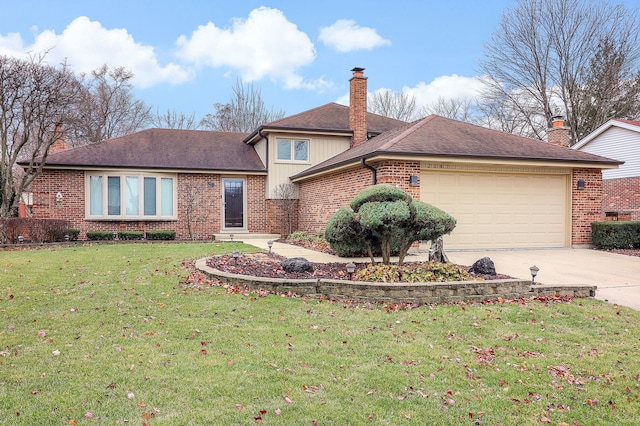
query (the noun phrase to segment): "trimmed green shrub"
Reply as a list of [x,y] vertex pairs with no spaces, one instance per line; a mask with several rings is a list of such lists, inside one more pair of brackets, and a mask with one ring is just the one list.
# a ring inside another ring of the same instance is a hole
[[353,211],[347,207],[341,207],[329,220],[326,226],[325,237],[327,241],[338,256],[347,257],[360,256],[367,253],[367,242],[362,228],[356,219]]
[[606,221],[604,222],[594,222],[591,224],[592,230],[592,241],[597,248],[604,249],[619,249],[636,248],[640,247],[640,221]]
[[151,231],[146,231],[146,239],[149,240],[175,240],[176,236],[176,232],[171,230],[149,230]]
[[143,232],[141,231],[119,231],[118,234],[118,239],[123,240],[141,240],[143,237]]
[[88,231],[86,234],[88,240],[96,241],[113,240],[114,236],[113,232],[109,231]]
[[340,208],[328,222],[324,235],[334,251],[341,256],[354,256],[366,251],[374,264],[374,255],[381,254],[384,264],[389,264],[391,255],[398,254],[400,266],[411,245],[418,240],[434,240],[453,231],[457,221],[445,212],[435,207],[413,199],[409,194],[392,185],[374,185],[360,192],[350,203],[351,209],[344,207]]
[[67,234],[69,237],[69,241],[77,241],[80,233],[80,230],[74,229],[65,229],[64,232],[65,237]]

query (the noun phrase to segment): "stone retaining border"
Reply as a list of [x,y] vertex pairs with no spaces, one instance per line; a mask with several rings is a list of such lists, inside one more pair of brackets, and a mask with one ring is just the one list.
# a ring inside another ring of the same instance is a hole
[[562,297],[585,298],[595,296],[597,286],[556,286],[532,285],[531,280],[507,279],[476,281],[462,281],[435,283],[384,283],[323,279],[295,279],[269,278],[228,273],[207,266],[206,258],[196,261],[196,268],[204,274],[230,284],[277,293],[293,293],[300,295],[321,297],[321,296],[344,300],[362,300],[376,302],[432,304],[491,301],[501,299],[510,299],[540,297]]

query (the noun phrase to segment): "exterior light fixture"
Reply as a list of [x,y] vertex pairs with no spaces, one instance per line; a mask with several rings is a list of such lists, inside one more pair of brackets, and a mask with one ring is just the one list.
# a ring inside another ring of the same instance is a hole
[[356,265],[352,262],[350,262],[345,265],[347,273],[348,273],[350,278],[355,271]]
[[112,234],[113,236],[113,240],[116,240],[118,235],[119,234],[115,231],[114,230]]
[[59,203],[62,202],[63,198],[63,194],[61,192],[57,192],[56,197],[55,195],[56,201],[57,202]]
[[270,254],[272,251],[273,243],[275,243],[271,240],[270,239],[267,243],[269,251]]
[[577,181],[577,189],[585,189],[586,185],[585,180],[581,179]]
[[18,241],[19,243],[23,243],[24,242],[24,238],[21,234],[19,237],[18,235]]
[[64,240],[68,242],[69,240],[70,242],[70,238],[69,234],[65,234],[64,236]]
[[529,268],[532,278],[532,285],[535,281],[535,278],[537,275],[539,271],[539,268],[535,265],[534,265]]
[[409,185],[412,186],[418,186],[418,176],[414,175],[410,175],[412,176],[409,176]]
[[232,256],[234,260],[234,265],[237,265],[237,261],[239,257],[239,255],[240,255],[238,251],[233,251]]

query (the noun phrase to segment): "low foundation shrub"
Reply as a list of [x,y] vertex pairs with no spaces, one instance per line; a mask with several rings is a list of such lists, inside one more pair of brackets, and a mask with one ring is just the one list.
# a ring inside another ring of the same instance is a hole
[[146,239],[149,240],[175,240],[176,236],[176,232],[175,231],[167,230],[152,230],[146,232]]
[[621,249],[636,248],[640,247],[640,221],[607,221],[603,222],[594,222],[591,224],[592,228],[592,239],[593,243],[597,248],[604,249]]
[[143,232],[141,231],[119,231],[118,234],[118,239],[121,240],[141,240],[143,237]]
[[108,240],[113,240],[114,238],[114,233],[109,231],[88,231],[86,235],[88,240],[98,241],[103,240],[101,241]]

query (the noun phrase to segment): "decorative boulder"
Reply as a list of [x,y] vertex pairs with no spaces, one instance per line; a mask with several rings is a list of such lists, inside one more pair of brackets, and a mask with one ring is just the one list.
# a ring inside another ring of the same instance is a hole
[[307,259],[300,257],[293,258],[289,258],[282,261],[281,264],[282,268],[287,272],[298,272],[296,273],[305,272],[314,272],[314,269],[311,263]]
[[494,262],[488,257],[483,257],[475,262],[470,268],[470,272],[482,275],[496,275],[496,272]]

